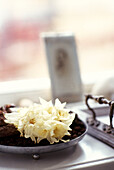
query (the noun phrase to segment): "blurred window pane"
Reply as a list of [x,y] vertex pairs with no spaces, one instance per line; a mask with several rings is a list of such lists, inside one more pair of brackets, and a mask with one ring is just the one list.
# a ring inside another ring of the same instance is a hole
[[57,31],[61,31],[63,32],[70,31],[75,33],[79,60],[80,68],[82,74],[92,73],[97,71],[101,71],[110,70],[114,69],[114,17],[114,1],[112,0],[109,1],[105,0],[72,0],[68,1],[64,0],[27,0],[21,0],[17,1],[13,0],[0,0],[0,81],[35,78],[44,77],[48,77],[48,71],[47,67],[45,54],[42,42],[40,35],[42,32]]

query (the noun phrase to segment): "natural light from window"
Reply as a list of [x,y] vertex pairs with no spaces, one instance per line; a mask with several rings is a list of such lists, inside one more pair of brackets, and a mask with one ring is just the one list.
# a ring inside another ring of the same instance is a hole
[[75,35],[78,55],[81,74],[85,75],[89,73],[92,73],[104,71],[110,71],[114,69],[114,1],[112,0],[109,1],[105,0],[69,0],[71,1],[59,0],[27,0],[29,1],[23,0],[18,1],[12,0],[0,0],[0,82],[4,81],[26,79],[46,77],[49,77],[48,72],[45,53],[42,40],[40,35],[44,32],[68,32],[66,31],[73,32]]

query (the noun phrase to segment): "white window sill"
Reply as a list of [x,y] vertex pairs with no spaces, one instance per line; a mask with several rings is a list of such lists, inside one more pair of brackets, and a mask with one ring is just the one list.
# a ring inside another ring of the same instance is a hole
[[19,100],[23,99],[23,98],[27,99],[26,98],[30,99],[35,102],[37,102],[39,101],[39,97],[41,97],[48,100],[49,99],[51,99],[50,82],[51,81],[47,78],[40,78],[42,79],[37,79],[21,80],[11,81],[5,82],[1,82],[0,85],[0,105],[8,104],[9,103],[13,103],[18,104]]
[[[39,102],[39,97],[41,97],[47,100],[50,100],[51,98],[51,86],[50,79],[48,78],[42,78],[38,79],[34,79],[24,80],[20,80],[5,82],[0,82],[0,105],[8,104],[9,103],[13,103],[18,104],[19,100],[26,98],[30,99],[34,102]],[[83,75],[82,77],[84,89],[84,93],[90,93],[94,84],[100,80],[104,78],[109,76],[114,75],[114,70],[110,71],[105,72],[86,75]]]

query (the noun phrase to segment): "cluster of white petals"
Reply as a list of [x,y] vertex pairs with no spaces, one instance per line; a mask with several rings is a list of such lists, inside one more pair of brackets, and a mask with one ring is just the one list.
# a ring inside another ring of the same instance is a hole
[[69,130],[71,130],[70,126],[72,123],[75,117],[75,114],[73,113],[71,114],[70,115],[68,110],[64,108],[66,104],[67,103],[61,103],[58,98],[55,101],[55,105],[52,104],[52,100],[48,102],[43,99],[40,98],[40,104],[37,104],[35,103],[31,106],[27,108],[21,108],[16,112],[9,113],[5,114],[5,118],[6,118],[5,122],[7,123],[14,124],[14,125],[23,137],[27,138],[31,138],[35,143],[39,143],[42,139],[47,139],[52,145],[54,142],[58,142],[66,135],[70,135]]

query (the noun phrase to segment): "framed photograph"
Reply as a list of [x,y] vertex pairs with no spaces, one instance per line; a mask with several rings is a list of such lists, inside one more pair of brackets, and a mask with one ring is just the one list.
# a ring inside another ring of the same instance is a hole
[[65,101],[68,102],[72,102],[81,101],[82,97],[82,91],[83,93],[79,66],[77,53],[76,48],[75,38],[73,34],[69,33],[44,33],[43,36],[48,65],[50,78],[51,80],[52,95],[53,99],[58,98],[63,102]]

